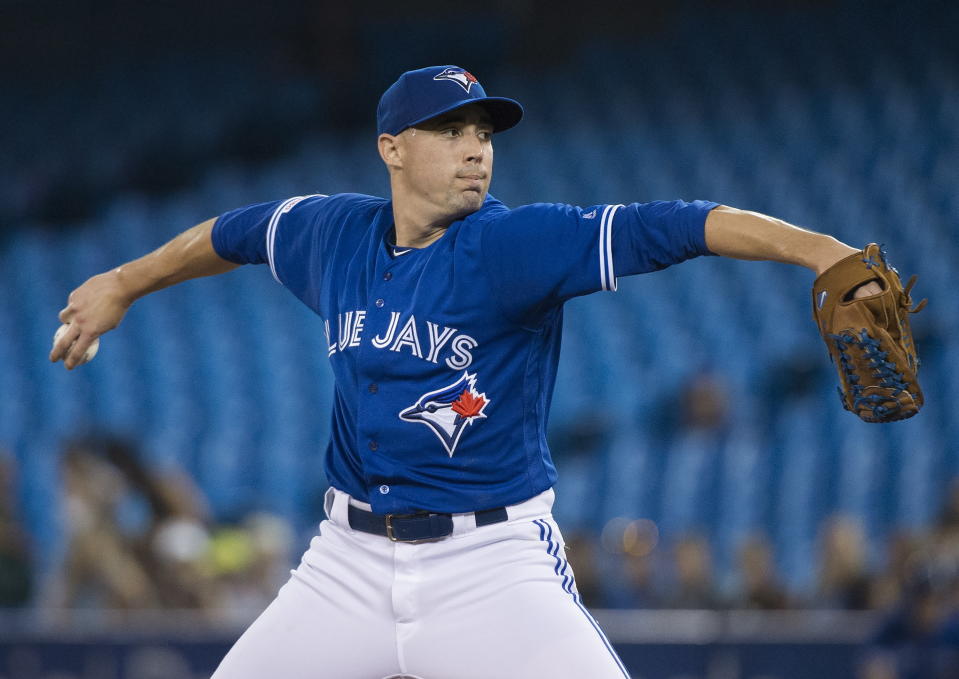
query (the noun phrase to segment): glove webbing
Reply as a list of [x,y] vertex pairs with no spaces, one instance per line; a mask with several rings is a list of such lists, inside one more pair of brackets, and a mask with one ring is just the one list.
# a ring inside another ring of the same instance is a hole
[[[853,409],[857,410],[861,407],[872,412],[874,420],[881,421],[900,410],[901,406],[898,401],[894,401],[880,394],[863,394],[863,387],[860,383],[860,376],[856,374],[851,363],[852,358],[845,350],[851,346],[857,347],[868,361],[874,375],[881,380],[877,386],[892,389],[892,395],[897,396],[907,388],[903,373],[896,371],[896,364],[887,360],[889,352],[881,351],[880,341],[869,336],[867,329],[862,329],[858,337],[851,334],[831,334],[830,338],[835,342],[840,358],[840,364],[853,396]],[[839,391],[841,401],[845,404],[842,387]],[[894,406],[883,405],[894,402]]]

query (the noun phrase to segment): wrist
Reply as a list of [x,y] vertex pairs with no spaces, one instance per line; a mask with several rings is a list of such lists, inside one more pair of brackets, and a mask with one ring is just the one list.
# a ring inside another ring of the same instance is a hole
[[803,264],[814,271],[817,276],[821,274],[839,261],[859,252],[860,250],[845,244],[830,236],[824,236],[822,242],[809,253],[809,259]]
[[130,270],[129,265],[123,265],[110,271],[106,275],[112,278],[113,285],[118,300],[125,308],[129,308],[135,301],[144,294],[143,286],[139,284],[138,278]]

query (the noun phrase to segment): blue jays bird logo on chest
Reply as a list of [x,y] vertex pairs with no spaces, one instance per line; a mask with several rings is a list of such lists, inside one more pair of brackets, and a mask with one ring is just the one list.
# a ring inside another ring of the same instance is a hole
[[459,84],[468,94],[473,84],[479,83],[477,78],[467,71],[460,68],[448,68],[435,76],[432,80],[448,80]]
[[475,389],[476,375],[466,372],[457,380],[449,385],[422,395],[415,403],[398,414],[403,421],[420,423],[429,427],[439,439],[450,457],[454,454],[455,449],[464,431],[474,420],[486,418],[485,409],[490,402],[485,393],[480,393]]

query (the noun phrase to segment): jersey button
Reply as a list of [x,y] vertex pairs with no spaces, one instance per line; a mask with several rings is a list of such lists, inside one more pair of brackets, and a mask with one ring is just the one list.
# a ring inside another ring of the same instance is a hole
[[383,299],[382,298],[375,300],[375,306],[379,308],[383,307],[385,303]]
[[378,448],[378,443],[374,440],[370,440],[368,446],[371,451],[376,451]]
[[379,487],[379,492],[384,495],[388,494],[390,492],[390,488],[389,486],[384,484]]
[[378,391],[378,385],[375,383],[371,383],[368,387],[368,391],[372,394],[376,394]]
[[386,272],[383,277],[383,280],[388,281],[392,279],[393,275],[391,272]]

